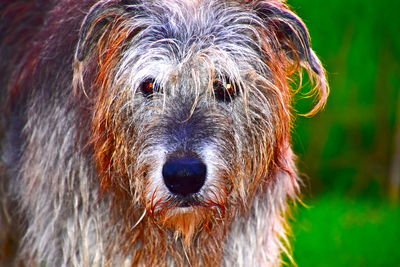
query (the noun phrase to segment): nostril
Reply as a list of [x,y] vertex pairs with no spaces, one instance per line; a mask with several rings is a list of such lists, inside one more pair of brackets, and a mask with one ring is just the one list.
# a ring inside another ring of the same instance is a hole
[[207,169],[206,166],[200,159],[192,157],[186,157],[182,158],[174,158],[169,160],[164,164],[162,172],[165,184],[170,191],[175,194],[184,196],[195,193],[199,192],[205,181]]

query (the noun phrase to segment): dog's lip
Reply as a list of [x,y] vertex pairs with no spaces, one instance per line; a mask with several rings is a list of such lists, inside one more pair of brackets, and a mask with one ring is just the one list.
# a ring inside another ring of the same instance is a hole
[[191,203],[187,201],[183,201],[185,202],[179,204],[178,207],[183,208],[185,208],[192,207]]
[[202,205],[201,204],[201,203],[197,197],[193,196],[190,196],[186,197],[176,197],[175,200],[175,206],[178,208],[191,208]]

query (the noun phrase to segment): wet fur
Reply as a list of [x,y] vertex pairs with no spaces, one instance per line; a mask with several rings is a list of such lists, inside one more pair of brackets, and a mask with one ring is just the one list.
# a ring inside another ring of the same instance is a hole
[[[154,1],[40,1],[19,1],[1,2],[0,41],[1,103],[5,116],[1,117],[3,133],[1,145],[2,177],[1,198],[3,209],[0,225],[9,230],[0,241],[20,240],[16,255],[4,252],[3,262],[17,262],[29,265],[66,266],[176,265],[211,266],[280,266],[282,253],[290,254],[287,232],[288,203],[296,199],[300,190],[290,143],[292,89],[289,85],[291,76],[305,69],[314,83],[319,100],[310,114],[314,113],[324,105],[328,92],[323,67],[310,47],[307,29],[300,19],[281,1],[183,1],[176,0]],[[178,208],[182,200],[171,195],[163,184],[161,169],[166,157],[195,152],[207,165],[207,180],[201,191],[194,196],[191,209]],[[236,97],[230,101],[220,102],[215,98],[213,82],[217,80],[229,80],[236,84]],[[141,81],[153,76],[160,90],[150,98],[144,97],[139,90]]]

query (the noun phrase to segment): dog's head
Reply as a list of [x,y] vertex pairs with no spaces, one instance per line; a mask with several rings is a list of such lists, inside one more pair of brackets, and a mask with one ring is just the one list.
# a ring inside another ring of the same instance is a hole
[[[94,149],[94,156],[102,190],[113,195],[117,213],[126,215],[128,224],[134,225],[144,209],[157,225],[176,230],[188,240],[201,227],[230,220],[251,205],[252,199],[274,181],[278,172],[287,172],[296,184],[290,157],[290,126],[292,90],[289,85],[292,74],[306,70],[315,84],[319,99],[312,113],[322,107],[328,94],[323,67],[310,46],[309,37],[305,24],[280,1],[202,1],[167,0],[163,1],[110,0],[98,2],[88,13],[82,26],[75,58],[75,79],[93,104],[91,141]],[[295,185],[281,194],[294,194]]]

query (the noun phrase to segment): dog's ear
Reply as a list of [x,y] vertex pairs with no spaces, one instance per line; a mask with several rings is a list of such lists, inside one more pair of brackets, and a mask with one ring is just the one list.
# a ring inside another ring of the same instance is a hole
[[132,0],[114,0],[110,1],[101,1],[93,6],[89,11],[84,20],[81,27],[80,33],[75,55],[75,59],[78,61],[83,61],[86,57],[93,46],[99,38],[103,35],[106,30],[106,28],[110,26],[111,22],[119,18],[125,14],[134,13],[133,9],[138,5],[138,1]]
[[307,28],[300,18],[283,6],[276,6],[272,4],[264,2],[260,2],[256,4],[255,9],[259,17],[262,18],[267,27],[272,27],[279,41],[289,57],[293,59],[297,57],[304,63],[308,64],[315,73],[320,74],[324,71],[319,60],[310,47],[309,34]]
[[257,14],[262,20],[266,28],[272,30],[276,37],[280,47],[277,49],[283,49],[286,53],[287,57],[300,63],[300,65],[308,71],[310,78],[316,82],[316,88],[320,97],[320,99],[316,106],[306,115],[310,115],[314,113],[324,105],[329,91],[327,83],[324,69],[319,59],[310,46],[310,37],[307,28],[300,18],[292,12],[282,3],[273,3],[264,1],[260,1],[255,4],[255,10]]

